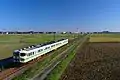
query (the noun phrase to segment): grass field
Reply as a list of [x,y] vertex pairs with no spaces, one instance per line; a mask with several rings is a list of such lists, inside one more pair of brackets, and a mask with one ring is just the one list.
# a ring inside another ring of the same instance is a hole
[[[0,59],[2,59],[12,56],[12,52],[16,49],[17,49],[28,46],[32,44],[36,44],[45,42],[54,40],[54,34],[26,34],[22,35],[0,35]],[[58,39],[65,38],[69,38],[70,39],[75,37],[77,35],[73,34],[56,34],[55,37],[56,41]]]
[[91,35],[90,36],[90,40],[88,41],[93,42],[120,42],[120,34],[93,34]]

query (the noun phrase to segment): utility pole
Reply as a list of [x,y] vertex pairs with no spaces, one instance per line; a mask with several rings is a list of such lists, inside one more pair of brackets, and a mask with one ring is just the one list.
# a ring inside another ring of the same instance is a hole
[[55,38],[56,36],[55,37],[56,32],[53,32],[53,39],[55,42]]
[[77,35],[79,39],[79,28],[77,28]]

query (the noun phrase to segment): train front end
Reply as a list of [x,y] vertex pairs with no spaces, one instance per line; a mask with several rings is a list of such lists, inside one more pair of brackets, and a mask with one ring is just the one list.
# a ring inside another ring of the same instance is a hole
[[13,62],[18,63],[26,63],[26,52],[17,50],[16,49],[13,53]]

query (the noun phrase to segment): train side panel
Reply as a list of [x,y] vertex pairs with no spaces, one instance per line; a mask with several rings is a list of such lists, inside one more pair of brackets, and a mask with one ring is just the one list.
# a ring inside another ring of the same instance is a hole
[[19,56],[19,58],[18,62],[23,63],[29,62],[30,61],[34,59],[47,53],[60,47],[68,43],[68,39],[66,39],[55,43],[43,46],[39,48],[38,48],[28,51],[24,52],[26,51],[20,52],[22,53],[26,53],[25,56]]

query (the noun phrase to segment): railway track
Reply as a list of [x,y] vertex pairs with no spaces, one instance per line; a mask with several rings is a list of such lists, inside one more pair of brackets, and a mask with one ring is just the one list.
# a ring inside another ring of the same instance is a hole
[[[18,67],[15,67],[7,69],[1,72],[0,73],[0,80],[11,80],[12,79],[16,76],[22,73],[26,70],[31,67],[37,62],[44,60],[43,59],[49,55],[51,54],[45,54],[47,55],[43,55],[41,58],[41,56],[34,60],[29,62],[29,63],[26,64]],[[71,40],[70,43],[74,42],[74,40]]]
[[[33,78],[29,80],[46,80],[47,77],[54,68],[60,63],[61,63],[61,61],[65,59],[67,56],[68,58],[69,53],[73,50],[74,50],[75,46],[77,48],[81,45],[83,44],[78,45],[76,44],[75,44],[73,45],[72,45],[68,48],[65,50],[60,54],[55,57],[58,59],[55,60],[44,69]],[[80,43],[79,40],[78,42]]]
[[71,49],[73,46],[72,44],[72,46],[65,50],[60,54],[55,57],[56,58],[58,59],[54,60],[52,60],[54,61],[50,64],[37,75],[31,80],[44,80],[51,71],[58,65],[61,61],[62,60],[67,57],[67,53],[68,55],[67,51]]
[[33,66],[33,64],[37,63],[36,62],[40,61],[46,57],[46,56],[50,54],[47,54],[34,60],[26,64],[19,67],[15,67],[11,68],[5,70],[0,73],[0,80],[11,80],[11,79],[19,74],[20,74],[29,68]]

